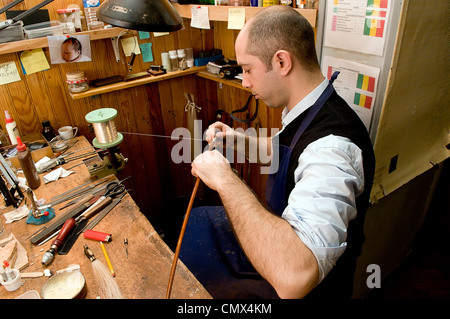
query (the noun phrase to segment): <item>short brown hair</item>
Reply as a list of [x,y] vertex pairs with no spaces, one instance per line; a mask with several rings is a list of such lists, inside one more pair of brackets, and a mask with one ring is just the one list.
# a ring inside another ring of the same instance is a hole
[[315,47],[314,31],[311,25],[302,15],[292,8],[283,6],[271,6],[262,10],[249,21],[248,32],[248,44],[247,51],[251,54],[256,56],[261,60],[268,70],[272,69],[271,61],[275,53],[279,50],[285,50],[295,56],[306,70],[311,71],[315,70],[320,67],[318,62]]

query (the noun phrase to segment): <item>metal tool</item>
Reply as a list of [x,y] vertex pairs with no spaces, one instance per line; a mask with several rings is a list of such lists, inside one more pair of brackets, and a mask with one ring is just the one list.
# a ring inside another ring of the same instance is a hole
[[[10,167],[6,162],[3,156],[0,153],[0,170],[6,182],[0,176],[0,190],[2,194],[5,201],[6,206],[12,205],[13,207],[18,208],[24,197],[21,189],[19,186],[19,180]],[[7,181],[11,187],[10,189],[6,184]]]
[[[106,178],[104,180],[100,180],[99,182],[92,185],[89,185],[74,192],[75,189],[73,189],[67,194],[61,197],[57,198],[56,197],[49,202],[48,205],[56,205],[64,202],[90,192],[96,190],[96,187],[100,185],[109,181],[109,180],[110,179]],[[78,200],[73,202],[69,205],[67,204],[63,207],[59,208],[61,209],[71,205],[79,201]],[[100,190],[101,188],[97,189]]]
[[55,158],[40,164],[37,168],[39,173],[41,173],[49,171],[59,165],[62,165],[71,161],[95,154],[96,154],[105,150],[101,149],[79,155],[74,156],[69,158],[65,158],[70,154],[62,155],[61,155]]
[[65,240],[68,236],[70,232],[74,227],[76,223],[75,219],[73,218],[69,218],[64,224],[61,229],[56,239],[53,241],[51,246],[49,250],[43,255],[41,263],[44,265],[49,265],[52,261],[53,260],[56,253],[63,245]]
[[126,258],[128,259],[128,240],[126,236],[124,239],[125,250],[126,254]]
[[[177,244],[170,274],[168,286],[166,293],[166,299],[170,298],[171,291],[177,263],[183,239],[187,224],[190,214],[199,186],[201,178],[197,177],[191,197],[188,206],[182,226]],[[216,137],[209,145],[208,151],[212,150],[216,141]]]
[[50,225],[47,227],[43,227],[35,233],[35,235],[30,239],[31,243],[36,245],[40,243],[47,238],[51,236],[60,229],[67,219],[78,216],[80,214],[89,207],[89,201],[95,196],[91,195],[86,195],[81,202],[71,210],[64,215],[65,216],[60,217]]
[[0,10],[0,14],[4,13],[5,12],[15,6],[24,1],[25,0],[15,0],[10,3],[6,5],[2,8]]
[[81,232],[83,232],[88,229],[92,229],[94,227],[111,211],[122,199],[126,194],[125,191],[121,196],[116,198],[100,213],[95,217],[94,217],[92,221],[87,224]]
[[25,11],[13,18],[0,22],[0,31],[14,24],[27,16],[33,13],[44,6],[54,1],[52,0],[44,0],[44,1],[29,9]]
[[85,211],[78,217],[76,219],[76,225],[70,236],[64,244],[59,253],[59,254],[64,255],[68,253],[76,241],[81,232],[81,230],[85,227],[87,223],[89,218],[90,218],[99,212],[112,202],[111,197],[108,197],[99,204],[94,207],[94,204]]
[[40,225],[48,222],[54,218],[55,216],[54,209],[50,207],[47,207],[43,209],[42,210],[38,208],[34,200],[33,191],[29,188],[27,188],[26,192],[29,200],[31,208],[25,223],[29,224]]

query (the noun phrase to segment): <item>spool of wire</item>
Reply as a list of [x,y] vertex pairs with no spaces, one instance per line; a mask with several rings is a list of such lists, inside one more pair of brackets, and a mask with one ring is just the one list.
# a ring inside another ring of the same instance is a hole
[[113,120],[117,115],[117,110],[110,108],[103,108],[92,111],[85,116],[86,121],[92,124],[94,129],[95,137],[93,141],[93,146],[97,148],[109,148],[117,145],[123,141],[123,137],[122,134],[117,132],[115,124]]

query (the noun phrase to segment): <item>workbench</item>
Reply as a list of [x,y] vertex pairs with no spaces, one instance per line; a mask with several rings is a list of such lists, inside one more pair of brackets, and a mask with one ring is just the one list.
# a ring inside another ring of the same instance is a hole
[[[127,299],[165,299],[169,277],[174,255],[138,207],[128,192],[123,198],[93,229],[99,231],[112,234],[112,241],[104,244],[116,274],[115,279],[121,290],[123,297]],[[0,218],[5,225],[5,231],[1,234],[0,239],[7,237],[11,232],[28,253],[28,266],[23,269],[21,273],[41,272],[48,268],[53,275],[59,270],[67,268],[70,264],[78,264],[82,273],[85,277],[87,290],[85,298],[90,299],[101,297],[100,288],[95,278],[91,261],[85,256],[83,247],[86,243],[94,253],[96,258],[106,266],[106,260],[101,251],[100,242],[85,238],[81,234],[67,255],[56,254],[51,264],[44,267],[41,263],[42,256],[50,248],[53,238],[41,246],[33,245],[28,238],[43,226],[27,224],[25,219],[6,224],[3,213]],[[74,172],[68,176],[49,183],[44,184],[42,176],[48,173],[40,174],[41,180],[41,185],[33,191],[37,199],[43,198],[47,200],[90,181],[94,184],[97,179],[90,176],[85,164],[72,167],[83,160],[79,159],[62,165],[65,169],[71,167]],[[171,299],[212,298],[182,262],[178,261],[171,295]],[[36,290],[41,296],[41,289],[50,277],[43,276],[30,279],[22,279],[23,285],[18,289],[12,292],[7,291],[2,285],[0,288],[0,299],[12,299],[32,290]],[[69,150],[76,151],[92,145],[83,137],[75,137],[79,141]],[[49,225],[66,211],[59,209],[66,203],[62,203],[54,206],[56,217],[45,225]],[[124,241],[125,236],[128,240],[128,257],[127,259]],[[12,205],[2,209],[2,213],[13,210]],[[0,199],[0,207],[5,203]],[[20,205],[25,205],[25,199]],[[117,179],[112,175],[112,180]]]

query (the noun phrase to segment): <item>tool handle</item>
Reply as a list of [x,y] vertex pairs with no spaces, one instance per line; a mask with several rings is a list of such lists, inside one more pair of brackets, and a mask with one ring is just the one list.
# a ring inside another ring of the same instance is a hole
[[58,160],[57,158],[53,158],[55,159],[50,159],[50,160],[40,164],[38,167],[38,172],[41,173],[48,171],[59,165]]
[[111,197],[107,197],[103,198],[103,197],[98,200],[99,201],[98,203],[94,203],[95,206],[91,206],[89,210],[84,215],[83,213],[82,219],[88,219],[96,214],[112,202],[112,198]]
[[76,222],[74,218],[69,218],[64,224],[61,229],[58,235],[52,244],[57,246],[59,248],[63,246],[65,240],[75,225]]

